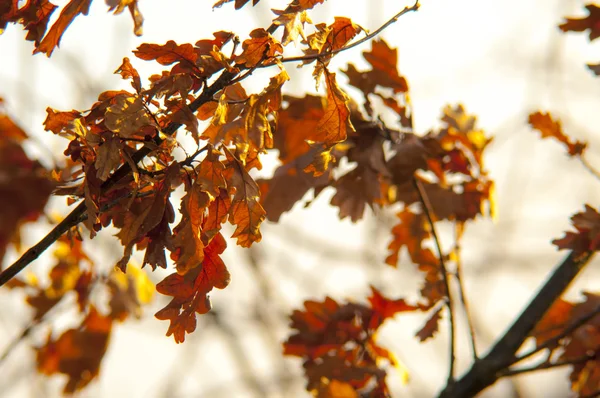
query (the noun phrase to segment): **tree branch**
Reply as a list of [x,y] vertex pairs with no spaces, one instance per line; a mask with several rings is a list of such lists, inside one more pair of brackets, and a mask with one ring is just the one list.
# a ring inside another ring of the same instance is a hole
[[501,376],[500,372],[515,362],[516,353],[533,329],[550,307],[562,294],[579,273],[591,259],[594,253],[590,252],[579,253],[571,252],[553,272],[550,277],[512,325],[496,343],[485,357],[474,363],[469,371],[454,383],[447,385],[437,398],[465,398],[474,396],[496,382]]

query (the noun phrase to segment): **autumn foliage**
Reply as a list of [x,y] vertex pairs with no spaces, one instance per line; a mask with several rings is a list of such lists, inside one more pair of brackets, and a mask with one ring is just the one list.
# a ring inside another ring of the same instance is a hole
[[[402,74],[397,49],[347,18],[337,16],[332,23],[312,23],[310,10],[324,1],[293,0],[285,9],[273,10],[272,25],[254,30],[246,38],[224,30],[193,43],[143,43],[115,70],[132,88],[99,93],[96,101],[84,110],[46,109],[45,131],[65,138],[64,167],[48,171],[21,148],[28,135],[3,111],[0,116],[0,260],[10,244],[20,250],[20,227],[41,217],[50,195],[63,196],[74,209],[45,239],[0,274],[2,286],[24,290],[36,323],[44,321],[67,293],[75,292],[80,325],[61,334],[50,333],[43,345],[36,347],[38,371],[46,375],[67,374],[64,393],[78,392],[98,376],[114,325],[140,315],[144,304],[150,302],[154,288],[146,273],[162,268],[172,272],[154,287],[171,301],[154,316],[165,322],[166,334],[181,344],[196,328],[197,318],[211,311],[210,291],[227,287],[234,276],[221,257],[229,244],[247,248],[262,240],[261,225],[265,220],[276,222],[309,192],[315,199],[326,187],[335,191],[331,201],[341,217],[358,223],[370,208],[396,213],[397,223],[390,231],[386,264],[397,268],[402,251],[422,274],[419,300],[408,303],[404,297],[390,297],[371,286],[371,295],[363,300],[341,302],[329,297],[308,301],[290,315],[292,331],[283,345],[283,354],[302,358],[308,391],[319,397],[390,396],[386,376],[389,366],[399,366],[394,354],[377,343],[377,331],[386,320],[410,311],[424,313],[426,321],[415,337],[422,341],[433,338],[444,321],[455,330],[454,310],[465,299],[453,297],[456,285],[460,286],[460,240],[469,223],[483,217],[495,217],[494,183],[485,167],[486,150],[493,141],[463,105],[447,105],[426,134],[413,129],[408,77]],[[473,368],[464,378],[456,378],[452,354],[448,382],[440,396],[473,396],[502,377],[524,372],[518,362],[544,350],[548,357],[531,370],[570,365],[572,390],[581,397],[600,392],[600,295],[587,291],[582,302],[572,303],[560,298],[568,282],[538,308],[529,327],[510,329],[516,343],[507,346],[488,375],[473,383],[468,375],[482,372],[475,348]],[[21,24],[36,53],[53,54],[74,18],[88,14],[92,0],[70,0],[62,9],[46,0],[10,1],[0,4],[0,31],[12,24]],[[586,204],[572,219],[574,229],[552,242],[559,248],[571,252],[564,265],[579,271],[600,247],[600,215],[596,206]],[[585,158],[589,144],[572,139],[556,117],[546,111],[534,111],[528,121],[534,131],[563,145],[567,154],[596,174]],[[110,274],[99,272],[81,244],[111,225],[124,251]],[[297,63],[310,70],[321,95],[292,96],[285,93],[288,63]],[[559,26],[562,31],[588,32],[590,41],[600,37],[600,8],[589,3],[586,18],[568,18]],[[53,244],[54,261],[45,284],[17,274]],[[351,64],[335,72],[329,64],[336,54],[370,40],[361,53],[368,66],[364,71]],[[112,13],[131,12],[134,33],[141,36],[143,20],[137,0],[106,1]],[[260,92],[247,92],[242,82],[263,67],[272,71],[269,83]],[[280,164],[270,178],[254,178],[265,154],[275,152]],[[451,224],[457,238],[453,247],[443,251],[436,230],[439,221]],[[186,135],[194,139],[196,150],[178,161],[174,153]],[[163,67],[162,73],[143,78],[134,65],[150,61]],[[242,8],[257,4],[260,0],[220,0],[213,6]],[[352,99],[339,81],[341,75],[362,94]],[[420,7],[418,2],[399,11],[386,26]],[[535,350],[526,354],[516,353],[527,338],[535,341]],[[129,262],[135,251],[144,252],[142,270]],[[301,56],[287,56],[292,42],[303,51]],[[172,193],[179,187],[185,192],[178,204]],[[232,225],[233,235],[224,237],[223,224]],[[381,114],[393,115],[393,123],[384,122]],[[105,290],[101,300],[91,292]],[[599,75],[598,64],[588,67]]]

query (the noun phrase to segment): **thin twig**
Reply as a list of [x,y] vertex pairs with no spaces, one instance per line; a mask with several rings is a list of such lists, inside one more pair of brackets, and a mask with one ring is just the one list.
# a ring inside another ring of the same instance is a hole
[[499,372],[499,378],[504,377],[509,377],[519,375],[536,371],[541,370],[550,369],[563,366],[572,365],[583,363],[594,359],[596,357],[595,353],[590,355],[586,355],[574,358],[558,360],[554,362],[545,362],[531,366],[514,369],[507,369],[503,371]]
[[559,334],[552,338],[547,340],[540,345],[534,348],[530,351],[515,358],[511,365],[520,362],[545,349],[551,347],[556,344],[562,339],[570,335],[574,332],[579,328],[590,321],[596,316],[600,313],[600,304],[594,308],[594,309],[584,316],[578,319],[573,323],[566,328]]
[[342,52],[357,46],[369,40],[378,35],[389,26],[394,23],[403,15],[410,12],[416,11],[420,8],[419,0],[417,0],[412,7],[406,7],[398,13],[376,30],[362,38],[352,43],[341,48],[336,49],[317,54],[285,58],[281,58],[280,62],[284,63],[289,62],[295,62],[312,60],[317,59]]
[[600,179],[600,171],[596,170],[587,160],[583,155],[578,156],[579,159],[582,164],[595,178]]
[[446,303],[449,312],[450,353],[450,361],[448,379],[448,385],[452,384],[454,380],[455,350],[455,321],[453,307],[453,302],[450,290],[448,276],[448,271],[444,261],[444,257],[438,235],[436,231],[433,219],[434,211],[432,206],[421,182],[416,176],[413,176],[413,183],[419,196],[420,200],[423,205],[423,210],[427,217],[436,246],[437,249],[441,272],[446,291],[447,298]]
[[460,246],[458,242],[460,238],[458,235],[458,224],[455,224],[455,244],[454,251],[456,254],[456,278],[459,290],[459,298],[464,311],[469,331],[471,348],[472,350],[473,358],[476,362],[478,360],[478,356],[477,352],[475,332],[474,327],[466,298],[464,287],[462,280],[462,263],[460,255]]

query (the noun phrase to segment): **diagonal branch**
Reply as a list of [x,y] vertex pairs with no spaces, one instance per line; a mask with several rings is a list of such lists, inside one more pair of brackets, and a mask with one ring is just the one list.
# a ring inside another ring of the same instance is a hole
[[550,307],[563,293],[574,279],[593,257],[594,252],[587,252],[579,253],[571,252],[556,269],[512,325],[495,344],[487,355],[474,363],[468,372],[453,384],[449,384],[439,393],[438,398],[465,398],[474,396],[493,384],[502,376],[501,372],[515,362],[516,353],[533,329]]

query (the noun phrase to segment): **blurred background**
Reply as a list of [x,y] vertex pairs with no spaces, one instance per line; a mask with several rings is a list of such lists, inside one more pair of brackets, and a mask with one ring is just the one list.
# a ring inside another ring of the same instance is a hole
[[[462,103],[494,141],[487,151],[486,165],[497,186],[498,220],[480,219],[468,226],[462,243],[464,280],[480,351],[486,351],[520,311],[564,255],[549,243],[569,228],[571,215],[582,210],[585,202],[597,208],[600,203],[600,183],[556,142],[542,139],[527,126],[527,114],[536,110],[550,111],[561,119],[567,135],[589,142],[588,161],[600,169],[600,82],[584,65],[600,61],[600,43],[590,44],[585,34],[562,34],[557,27],[565,16],[584,16],[584,2],[573,0],[440,1],[423,0],[420,11],[404,16],[381,36],[399,51],[400,72],[408,79],[417,134],[438,126],[443,106]],[[367,210],[362,222],[339,221],[337,209],[329,205],[333,191],[326,190],[306,209],[299,203],[276,224],[265,222],[262,227],[263,241],[248,250],[239,249],[231,239],[223,257],[233,277],[229,288],[210,293],[214,311],[198,318],[197,330],[179,345],[164,335],[169,323],[156,320],[152,315],[169,301],[157,293],[141,319],[117,324],[98,379],[77,396],[86,397],[307,397],[300,358],[282,358],[281,343],[289,336],[288,315],[307,299],[366,300],[370,283],[389,296],[416,299],[422,276],[404,252],[397,269],[384,264],[396,212]],[[194,43],[219,30],[233,31],[243,40],[253,28],[268,26],[274,15],[269,9],[284,9],[287,1],[265,0],[236,12],[231,3],[212,11],[212,0],[139,1],[144,21],[144,36],[135,38],[129,13],[116,16],[107,13],[106,3],[95,0],[88,16],[77,17],[50,59],[40,54],[32,56],[33,47],[19,26],[10,26],[0,38],[0,96],[4,98],[7,111],[33,138],[25,145],[29,155],[49,167],[60,166],[67,141],[42,130],[47,106],[60,110],[88,109],[101,91],[128,87],[114,72],[128,55],[143,79],[160,72],[159,65],[135,59],[131,51],[144,42],[163,44],[168,40]],[[403,385],[401,371],[390,370],[389,381],[395,397],[432,397],[444,386],[448,364],[448,333],[444,322],[437,337],[422,344],[413,336],[425,320],[424,315],[400,315],[386,323],[379,336],[380,343],[395,353],[410,374],[410,381]],[[49,330],[42,325],[10,351],[0,365],[0,397],[59,397],[65,379],[37,375],[32,345],[41,343]],[[309,13],[314,23],[331,23],[334,16],[345,16],[373,31],[410,2],[395,0],[346,1],[329,0]],[[504,380],[481,395],[487,397],[570,397],[567,368]],[[30,323],[32,315],[20,292],[0,288],[0,352],[5,351]],[[85,246],[98,266],[110,270],[123,253],[112,229],[106,229]],[[292,79],[283,88],[287,94],[315,93],[311,68],[288,67]],[[566,297],[579,300],[581,290],[600,291],[599,260],[591,262]],[[468,370],[471,358],[464,318],[459,317],[458,371]],[[360,52],[370,49],[370,43],[335,56],[332,71],[352,62],[360,69],[367,66]],[[33,245],[52,228],[43,220],[22,229],[24,249]],[[243,82],[248,93],[261,91],[274,70],[262,70]],[[53,315],[55,331],[72,327],[69,311],[75,297]],[[49,215],[59,217],[68,213],[64,198],[53,198],[46,208]],[[29,267],[43,282],[51,259],[47,255]],[[439,226],[444,244],[452,244],[451,226]],[[4,268],[19,256],[12,248],[4,259]],[[171,272],[158,271],[149,276],[155,283]],[[262,172],[268,176],[277,164],[271,159]],[[337,74],[344,89],[345,76]],[[348,87],[350,96],[359,93]],[[226,238],[234,231],[225,228]]]

